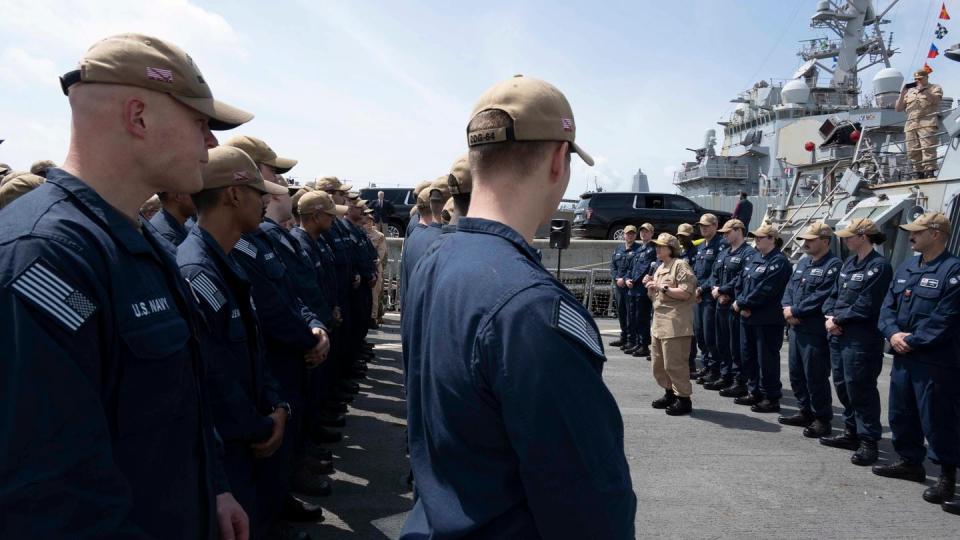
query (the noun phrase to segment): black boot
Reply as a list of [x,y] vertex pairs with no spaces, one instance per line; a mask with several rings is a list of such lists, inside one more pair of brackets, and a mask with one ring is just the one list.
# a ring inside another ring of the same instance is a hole
[[780,424],[800,427],[805,427],[809,426],[814,422],[814,418],[802,412],[799,412],[791,416],[781,416],[777,419]]
[[689,415],[692,410],[692,403],[690,397],[678,397],[674,403],[667,407],[665,411],[667,415],[674,416]]
[[631,354],[639,348],[639,345],[637,345],[632,343],[628,343],[623,347],[623,352],[628,355]]
[[954,500],[947,501],[941,504],[941,508],[946,512],[956,515],[960,515],[960,499],[952,499]]
[[878,460],[878,454],[877,441],[866,439],[860,440],[860,445],[856,452],[851,457],[851,463],[855,465],[862,466],[872,465],[874,463]]
[[625,341],[621,338],[616,340],[609,343],[609,346],[614,347],[620,347],[624,342]]
[[926,477],[926,473],[922,464],[909,463],[901,459],[896,463],[888,465],[876,465],[872,468],[872,472],[877,475],[892,478],[907,480],[921,483],[925,481]]
[[282,515],[284,519],[294,522],[320,522],[324,520],[322,506],[309,502],[289,494],[288,494],[284,501],[283,511]]
[[696,382],[701,385],[719,380],[720,376],[719,372],[712,369],[705,368],[703,374],[698,378]]
[[652,402],[652,407],[656,409],[665,409],[669,406],[673,404],[677,399],[675,393],[671,390],[666,390],[664,396]]
[[717,391],[730,386],[734,383],[731,377],[722,377],[711,382],[707,382],[703,385],[704,389]]
[[953,499],[955,493],[956,473],[956,466],[952,465],[941,465],[941,472],[936,484],[924,491],[923,496],[925,501],[936,504],[940,504]]
[[756,405],[762,401],[762,397],[758,395],[749,394],[744,396],[738,397],[734,399],[734,403],[739,405],[750,406]]
[[307,468],[301,468],[292,475],[291,480],[291,489],[296,492],[314,496],[329,496],[332,492],[332,488],[330,482],[326,479],[309,471]]
[[820,444],[834,448],[837,448],[849,450],[857,450],[860,446],[860,442],[855,430],[847,427],[842,434],[829,437],[821,437],[819,441]]
[[802,432],[805,437],[812,438],[817,438],[826,437],[830,435],[832,431],[832,427],[831,422],[819,419],[816,419],[807,427]]
[[745,396],[748,394],[748,390],[746,386],[740,382],[736,381],[733,384],[720,390],[719,395],[723,397],[730,397],[737,398]]
[[650,358],[650,351],[647,345],[641,345],[633,351],[632,355],[636,357],[645,357]]
[[776,413],[780,411],[779,400],[762,399],[762,401],[750,407],[752,412],[761,413]]

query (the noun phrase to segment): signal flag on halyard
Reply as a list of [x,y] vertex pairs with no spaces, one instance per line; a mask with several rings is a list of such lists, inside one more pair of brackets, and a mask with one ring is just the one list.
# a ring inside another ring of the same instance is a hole
[[927,58],[935,58],[939,55],[939,51],[937,47],[933,44],[931,44],[930,49],[929,49]]
[[923,67],[923,70],[928,73],[928,74],[933,72],[933,70],[926,62]]
[[942,3],[941,12],[940,11],[939,19],[944,20],[950,20],[950,17],[945,6],[945,3]]
[[943,39],[948,32],[948,29],[939,23],[937,24],[937,28],[935,31],[935,35],[937,39]]

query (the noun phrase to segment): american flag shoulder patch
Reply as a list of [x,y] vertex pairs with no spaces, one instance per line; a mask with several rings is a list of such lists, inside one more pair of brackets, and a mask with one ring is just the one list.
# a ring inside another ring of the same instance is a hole
[[201,272],[195,276],[188,280],[192,290],[201,298],[208,303],[215,312],[219,312],[222,307],[226,304],[226,298],[213,281],[205,273]]
[[32,263],[15,279],[11,282],[10,287],[21,297],[53,318],[69,330],[75,332],[95,313],[98,307],[94,302],[83,293],[66,283],[46,264],[39,259]]
[[564,298],[560,298],[557,303],[554,318],[554,327],[580,343],[599,356],[604,356],[599,337],[593,326],[573,303]]
[[256,258],[258,251],[257,247],[247,240],[242,237],[234,246],[235,249],[251,258]]

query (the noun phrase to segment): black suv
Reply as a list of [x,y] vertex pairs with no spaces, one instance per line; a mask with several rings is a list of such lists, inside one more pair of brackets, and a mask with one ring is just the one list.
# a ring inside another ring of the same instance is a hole
[[410,211],[415,205],[415,200],[412,194],[412,188],[364,188],[359,191],[360,198],[368,201],[368,205],[377,199],[377,193],[382,190],[386,201],[391,202],[394,208],[393,214],[385,217],[385,227],[384,232],[387,237],[403,237],[410,215]]
[[621,240],[623,236],[623,228],[628,225],[639,226],[647,222],[653,225],[657,234],[664,232],[675,234],[679,225],[683,223],[696,224],[704,213],[716,214],[721,225],[732,217],[730,212],[705,209],[684,196],[673,194],[629,192],[597,192],[583,194],[575,212],[572,228],[572,237],[584,238]]

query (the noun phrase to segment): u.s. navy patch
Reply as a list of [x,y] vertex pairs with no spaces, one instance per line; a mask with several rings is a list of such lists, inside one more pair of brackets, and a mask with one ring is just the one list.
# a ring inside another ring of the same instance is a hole
[[939,288],[940,283],[938,279],[930,278],[922,278],[919,284],[921,287],[930,288],[935,288],[933,289]]
[[256,258],[258,252],[257,247],[245,239],[241,237],[237,242],[234,247],[235,249],[251,258]]
[[97,311],[97,305],[84,294],[66,283],[49,267],[39,259],[32,263],[15,279],[11,282],[10,286],[20,296],[49,315],[65,327],[71,331],[76,331]]
[[205,274],[201,272],[188,281],[193,291],[201,298],[202,298],[210,305],[214,312],[218,312],[226,303],[226,298],[213,281]]
[[554,318],[554,326],[559,330],[565,333],[572,338],[584,345],[599,356],[603,356],[603,352],[599,337],[591,324],[572,303],[565,299],[560,298],[558,302]]

